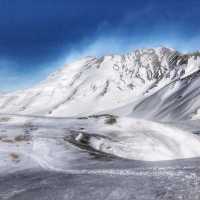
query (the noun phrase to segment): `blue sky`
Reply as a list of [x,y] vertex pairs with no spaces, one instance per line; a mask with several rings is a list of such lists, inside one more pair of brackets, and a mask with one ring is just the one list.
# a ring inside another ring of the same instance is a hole
[[65,62],[69,62],[80,57],[90,55],[94,55],[98,56],[110,53],[121,53],[130,51],[137,48],[160,46],[166,46],[174,48],[184,52],[200,49],[200,11],[200,0],[164,0],[80,0],[0,0],[0,90],[9,91],[30,87],[46,77],[48,73],[53,71]]

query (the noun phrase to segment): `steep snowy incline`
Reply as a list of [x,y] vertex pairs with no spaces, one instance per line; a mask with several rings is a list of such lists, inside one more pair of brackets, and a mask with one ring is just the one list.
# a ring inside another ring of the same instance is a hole
[[[22,91],[1,95],[0,102],[0,113],[7,113],[36,114],[58,116],[69,116],[91,114],[117,108],[127,104],[137,102],[151,95],[159,90],[163,87],[180,78],[188,75],[198,69],[199,60],[195,58],[183,55],[172,49],[164,48],[157,48],[153,49],[143,49],[124,55],[112,55],[99,58],[87,57],[65,66],[61,69],[50,75],[47,80],[32,88]],[[197,63],[193,63],[195,59]]]
[[153,94],[137,104],[130,109],[131,114],[130,115],[144,118],[162,121],[186,120],[195,119],[199,119],[200,113],[199,115],[200,107],[200,71],[198,71],[182,79],[173,82],[167,85],[162,89]]

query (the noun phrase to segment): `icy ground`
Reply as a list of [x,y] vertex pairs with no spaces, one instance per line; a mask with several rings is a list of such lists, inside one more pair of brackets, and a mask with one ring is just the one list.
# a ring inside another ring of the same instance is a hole
[[48,200],[81,199],[87,200],[90,199],[122,199],[138,199],[142,200],[161,199],[179,199],[196,200],[200,199],[200,155],[199,122],[195,121],[181,124],[162,124],[144,120],[125,117],[118,117],[110,115],[94,116],[79,118],[53,118],[23,115],[0,115],[0,190],[0,199],[17,199],[21,200],[26,199]]

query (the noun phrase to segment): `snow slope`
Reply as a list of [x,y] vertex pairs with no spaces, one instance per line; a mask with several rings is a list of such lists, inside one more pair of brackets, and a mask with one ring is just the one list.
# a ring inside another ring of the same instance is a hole
[[130,115],[144,118],[148,119],[152,119],[162,121],[180,121],[184,120],[197,119],[199,118],[200,98],[200,71],[197,71],[192,74],[182,79],[178,80],[166,85],[165,87],[148,97],[134,106],[132,110]]
[[[152,49],[142,49],[123,55],[110,55],[99,58],[92,57],[88,57],[79,60],[71,64],[66,65],[61,69],[50,75],[46,80],[32,88],[25,90],[1,95],[0,102],[0,113],[34,114],[54,116],[68,116],[87,115],[102,112],[106,113],[107,111],[119,108],[131,104],[130,112],[134,112],[134,105],[145,101],[144,99],[156,98],[153,104],[149,104],[154,106],[159,99],[156,94],[164,93],[162,98],[166,98],[171,95],[171,86],[169,85],[174,85],[173,89],[175,93],[178,87],[184,87],[187,77],[199,70],[200,62],[200,57],[183,55],[172,49],[161,47]],[[169,91],[166,93],[166,87],[170,87]],[[145,111],[141,113],[146,115]],[[197,110],[198,104],[195,108]],[[160,109],[160,107],[155,109]]]

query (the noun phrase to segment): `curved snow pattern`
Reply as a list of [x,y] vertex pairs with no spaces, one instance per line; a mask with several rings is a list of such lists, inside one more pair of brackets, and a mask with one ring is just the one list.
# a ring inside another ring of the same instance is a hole
[[117,136],[113,137],[109,136],[109,132],[107,137],[98,135],[81,133],[77,133],[74,137],[77,145],[82,144],[86,145],[94,150],[123,158],[137,160],[155,161],[162,160],[167,160],[185,158],[196,157],[200,156],[200,141],[198,137],[189,133],[175,128],[171,128],[157,123],[141,120],[132,120],[125,118],[120,121],[122,127],[126,122],[126,129],[122,132],[117,133]]

